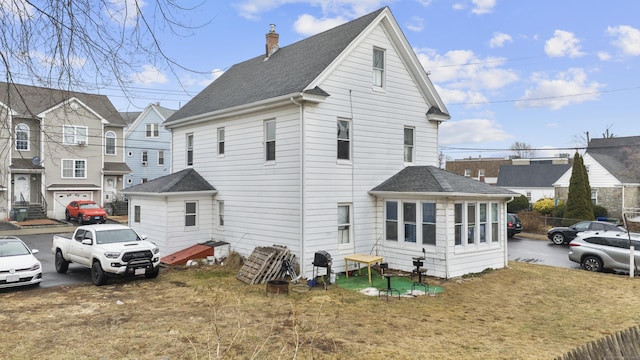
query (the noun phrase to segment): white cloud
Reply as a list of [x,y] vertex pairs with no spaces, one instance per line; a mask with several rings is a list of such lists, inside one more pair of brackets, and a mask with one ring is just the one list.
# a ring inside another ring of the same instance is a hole
[[138,10],[141,9],[147,4],[141,0],[109,0],[105,2],[105,11],[112,21],[127,26],[135,25],[141,12]]
[[328,17],[332,16],[336,17],[353,18],[363,15],[381,7],[381,4],[385,2],[384,0],[334,0],[330,1],[324,0],[246,0],[234,6],[238,9],[241,16],[250,19],[258,19],[260,14],[287,4],[303,3],[321,8],[324,15]]
[[425,7],[431,6],[429,5],[431,4],[433,0],[415,0],[419,3]]
[[636,56],[640,55],[640,30],[627,25],[623,25],[615,27],[607,27],[607,33],[612,36],[618,37],[613,41],[613,45],[621,49],[624,54],[629,55]]
[[10,15],[7,17],[11,17],[15,20],[25,19],[25,21],[29,18],[34,14],[34,9],[32,5],[25,0],[0,0],[0,9],[3,9],[0,13],[0,18],[4,18],[4,15]]
[[466,5],[462,3],[455,3],[452,5],[452,9],[454,10],[458,10],[458,11],[466,9]]
[[41,66],[47,67],[52,66],[60,67],[63,66],[70,66],[76,68],[82,68],[86,62],[86,58],[76,57],[78,56],[69,55],[69,58],[65,59],[66,64],[61,63],[59,59],[55,59],[50,57],[44,53],[37,51],[33,51],[23,56],[29,56],[32,58],[37,59]]
[[545,49],[546,54],[551,57],[562,57],[567,56],[572,57],[579,57],[584,55],[584,53],[580,51],[580,41],[575,37],[573,33],[561,30],[555,30],[553,37],[546,42]]
[[423,67],[431,73],[431,79],[442,86],[446,83],[446,86],[457,89],[466,88],[472,90],[495,90],[503,87],[518,80],[518,76],[514,71],[500,68],[507,61],[503,58],[493,57],[480,58],[470,50],[453,50],[441,55],[430,49],[416,49],[416,53]]
[[496,142],[504,141],[513,138],[513,136],[504,131],[496,121],[485,119],[468,119],[459,121],[448,121],[441,124],[439,128],[439,134],[438,139],[440,145],[449,145],[474,144]]
[[135,83],[146,84],[146,85],[153,84],[159,84],[166,83],[168,80],[165,74],[161,72],[158,68],[152,65],[143,65],[143,71],[136,73],[130,75],[130,79]]
[[599,99],[598,91],[605,86],[595,81],[588,82],[586,74],[584,70],[579,68],[573,68],[565,72],[561,72],[554,78],[549,78],[547,74],[543,73],[534,73],[531,80],[535,83],[534,87],[526,90],[524,95],[516,105],[521,108],[540,107],[545,107],[555,110],[574,104],[590,101],[594,101]]
[[494,7],[496,6],[497,0],[472,0],[472,2],[474,6],[472,9],[472,13],[477,14],[484,14],[492,12]]
[[406,24],[406,28],[409,30],[416,32],[421,32],[424,28],[423,18],[422,18],[418,16],[414,16],[411,18],[411,22]]
[[506,42],[513,42],[513,40],[511,36],[507,34],[498,32],[495,32],[489,43],[490,48],[494,48],[503,47],[505,43]]
[[602,52],[600,52],[597,53],[598,58],[602,61],[607,61],[611,59],[611,55],[609,53],[600,51]]
[[340,17],[332,18],[328,18],[318,19],[308,14],[303,14],[298,17],[294,24],[294,29],[297,33],[308,36],[314,35],[316,34],[335,27],[344,23],[348,21],[344,18]]

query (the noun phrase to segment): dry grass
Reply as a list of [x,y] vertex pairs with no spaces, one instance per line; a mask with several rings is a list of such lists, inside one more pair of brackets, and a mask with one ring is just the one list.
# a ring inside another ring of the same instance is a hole
[[291,293],[285,297],[267,297],[264,285],[247,285],[235,279],[236,270],[226,268],[210,268],[164,271],[157,279],[120,281],[103,287],[85,285],[0,293],[0,327],[3,331],[0,341],[0,356],[4,359],[370,359],[549,359],[562,354],[579,345],[640,323],[639,304],[640,280],[620,275],[600,274],[521,263],[510,263],[510,268],[488,272],[474,277],[438,282],[445,291],[434,297],[425,296],[387,301],[331,286],[328,291],[314,289],[305,293]]

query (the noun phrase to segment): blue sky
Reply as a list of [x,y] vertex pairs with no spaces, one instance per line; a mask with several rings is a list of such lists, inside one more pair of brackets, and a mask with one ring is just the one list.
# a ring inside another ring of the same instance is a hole
[[494,0],[240,0],[226,2],[206,1],[196,10],[180,14],[182,20],[196,26],[184,38],[161,32],[160,41],[167,55],[183,66],[199,72],[189,72],[178,69],[173,73],[164,68],[148,64],[131,76],[133,93],[137,96],[131,104],[114,92],[108,94],[119,110],[136,111],[152,102],[159,102],[166,107],[177,109],[229,67],[264,52],[265,35],[271,23],[276,24],[280,46],[285,46],[385,6],[389,7],[447,106],[452,118],[440,127],[440,147],[449,158],[505,156],[511,154],[510,147],[515,141],[530,144],[539,156],[550,156],[560,153],[573,153],[576,146],[584,146],[587,131],[591,138],[601,137],[607,129],[616,136],[640,136],[639,110],[635,105],[640,99],[640,3],[636,0],[597,1],[593,0],[522,0],[516,1]]

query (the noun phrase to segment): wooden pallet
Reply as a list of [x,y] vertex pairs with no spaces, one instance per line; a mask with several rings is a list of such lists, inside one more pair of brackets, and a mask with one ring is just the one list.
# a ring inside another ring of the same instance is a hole
[[237,279],[249,284],[256,284],[265,283],[270,280],[281,279],[287,275],[285,270],[282,269],[282,263],[286,260],[293,264],[295,260],[295,256],[285,247],[275,245],[271,247],[256,247],[244,264],[237,275]]

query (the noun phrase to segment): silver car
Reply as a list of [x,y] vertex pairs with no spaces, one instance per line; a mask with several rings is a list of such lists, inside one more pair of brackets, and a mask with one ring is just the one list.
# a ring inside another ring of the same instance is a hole
[[569,260],[580,263],[582,268],[589,271],[599,272],[605,270],[620,270],[629,271],[630,249],[630,245],[634,245],[634,263],[637,270],[640,265],[640,235],[631,233],[631,241],[627,232],[590,232],[582,233],[569,243]]

